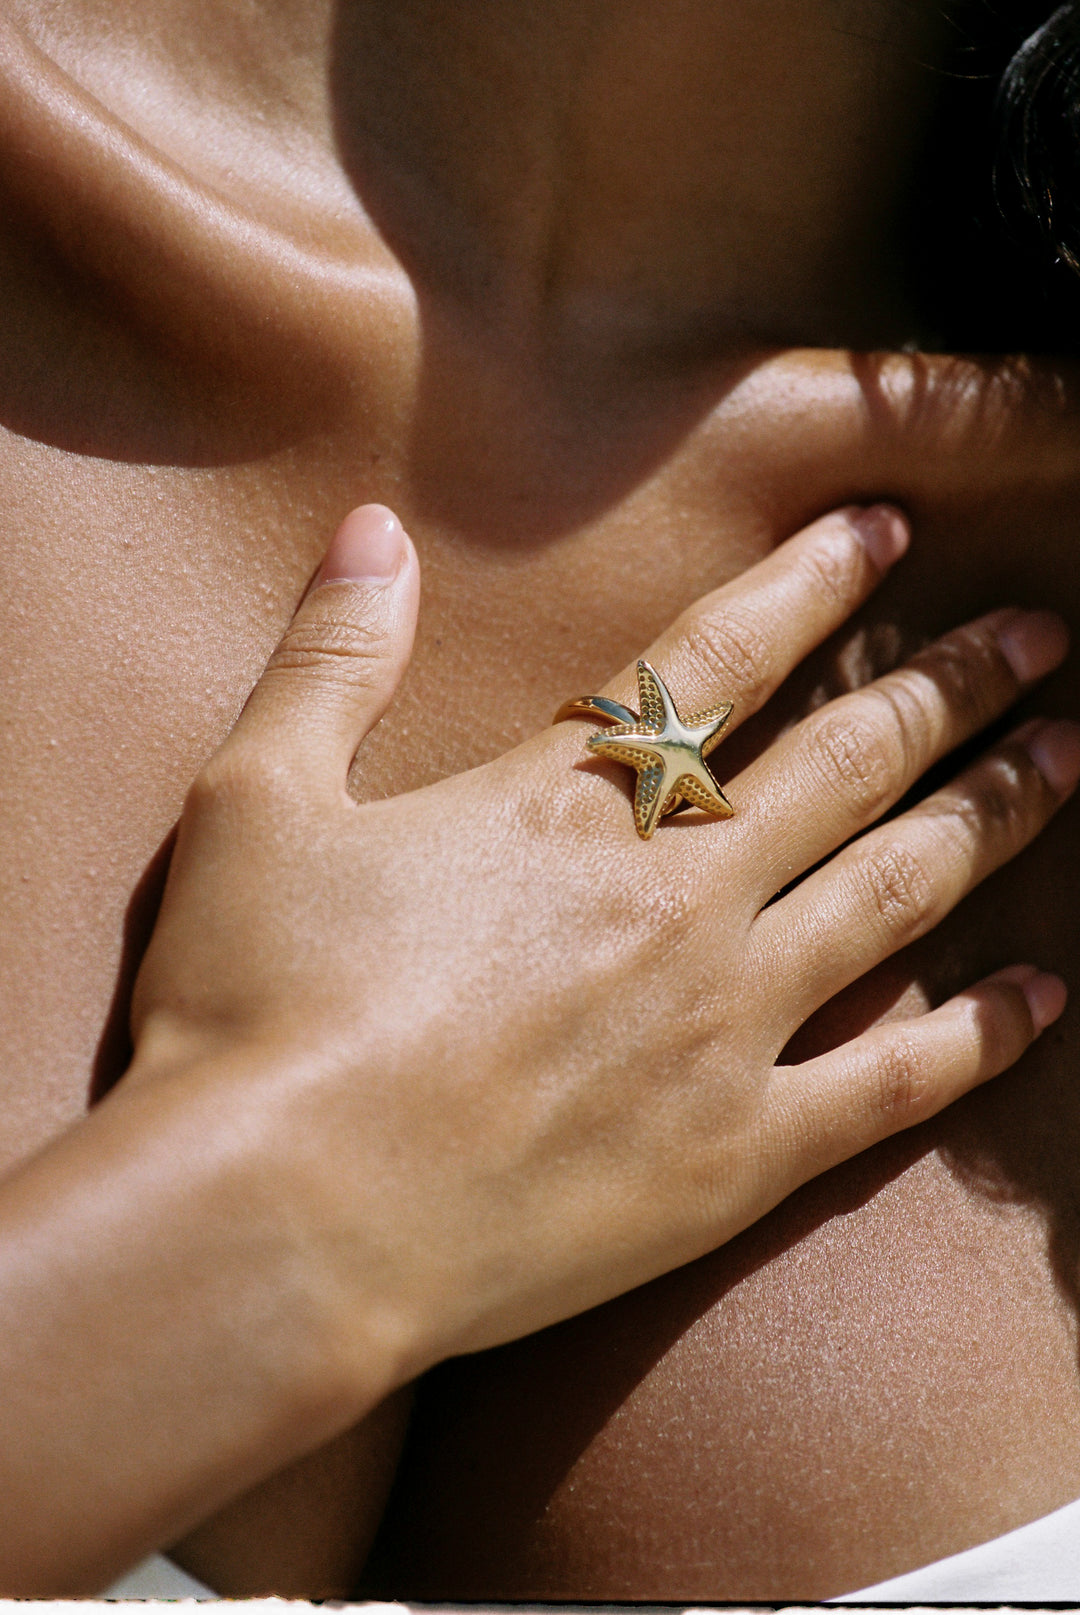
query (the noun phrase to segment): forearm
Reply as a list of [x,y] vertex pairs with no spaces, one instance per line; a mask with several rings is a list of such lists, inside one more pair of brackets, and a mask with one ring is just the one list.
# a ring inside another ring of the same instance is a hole
[[380,1524],[399,1459],[412,1402],[410,1386],[389,1397],[367,1417],[324,1446],[293,1463],[206,1520],[182,1540],[169,1547],[169,1557],[220,1595],[235,1598],[272,1595],[310,1599],[346,1599],[356,1596],[372,1540]]
[[355,1421],[379,1400],[394,1375],[375,1344],[368,1359],[361,1339],[344,1350],[339,1312],[321,1264],[305,1248],[303,1221],[266,1156],[258,1110],[240,1113],[210,1069],[173,1080],[121,1088],[82,1124],[0,1186],[0,1374],[4,1403],[4,1440],[0,1447],[0,1592],[36,1595],[92,1593],[152,1548],[175,1539],[218,1506]]

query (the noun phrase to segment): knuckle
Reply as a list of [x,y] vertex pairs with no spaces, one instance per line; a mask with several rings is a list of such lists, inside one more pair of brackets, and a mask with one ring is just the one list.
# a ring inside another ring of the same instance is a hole
[[871,821],[879,817],[894,800],[897,782],[903,771],[902,757],[897,756],[899,735],[880,725],[870,726],[860,721],[849,711],[828,713],[822,718],[813,736],[810,755],[833,795],[842,797],[849,810],[861,821]]
[[925,679],[908,670],[901,670],[863,692],[874,713],[874,722],[882,747],[887,749],[898,781],[905,783],[917,777],[934,754],[936,728],[933,717],[930,687]]
[[385,659],[385,637],[382,624],[374,612],[364,613],[363,602],[357,602],[349,617],[322,617],[314,621],[301,619],[290,626],[272,655],[264,676],[270,679],[299,669],[312,676],[337,684],[344,683],[363,688],[378,684]]
[[894,946],[900,947],[922,935],[934,922],[938,905],[934,884],[921,860],[910,849],[899,844],[891,844],[873,850],[864,871],[876,918]]
[[704,689],[725,695],[729,691],[748,692],[768,685],[773,658],[768,638],[752,611],[734,605],[726,608],[722,615],[715,617],[703,615],[687,623],[685,629],[686,653],[696,666]]
[[1031,1019],[1021,989],[996,984],[991,989],[985,990],[965,1006],[961,1023],[965,1047],[964,1053],[974,1070],[986,1075],[995,1074],[1007,1068],[1025,1048],[1031,1037]]
[[997,708],[1003,683],[1004,660],[984,635],[969,629],[956,632],[922,653],[915,663],[932,680],[953,720],[969,733],[981,728],[990,714]]
[[1037,805],[1041,799],[1040,794],[1029,788],[1032,783],[1018,759],[1002,755],[989,760],[978,770],[972,782],[974,817],[981,834],[997,843],[1014,844],[1026,840],[1038,823]]
[[295,774],[284,758],[262,747],[233,741],[206,764],[189,789],[186,805],[186,816],[204,816],[276,806],[295,790]]
[[801,557],[801,581],[814,596],[838,607],[845,607],[862,596],[866,552],[850,532],[839,533],[829,529]]
[[513,826],[515,837],[525,845],[572,847],[594,838],[602,844],[607,825],[598,806],[603,797],[598,778],[571,767],[556,790],[548,776],[524,780],[514,794],[507,797],[501,813]]
[[910,1126],[932,1114],[936,1108],[935,1064],[926,1051],[911,1037],[898,1037],[889,1040],[881,1052],[877,1065],[872,1092],[872,1103],[882,1134],[888,1134]]
[[1046,817],[1046,794],[1038,788],[1037,771],[1026,755],[1009,751],[984,760],[979,767],[942,794],[946,811],[940,815],[942,833],[949,835],[956,855],[970,859],[974,849],[987,848],[998,853],[1018,848],[1032,838]]

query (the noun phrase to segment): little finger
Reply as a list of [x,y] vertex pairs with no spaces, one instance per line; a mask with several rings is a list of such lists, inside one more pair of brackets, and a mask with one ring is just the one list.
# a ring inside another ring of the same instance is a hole
[[799,1066],[775,1068],[763,1124],[774,1154],[790,1148],[802,1183],[881,1140],[927,1119],[963,1094],[1012,1066],[1046,1027],[1064,1012],[1067,994],[1062,979],[1019,964],[999,972],[959,994],[923,1017],[881,1024],[838,1049]]

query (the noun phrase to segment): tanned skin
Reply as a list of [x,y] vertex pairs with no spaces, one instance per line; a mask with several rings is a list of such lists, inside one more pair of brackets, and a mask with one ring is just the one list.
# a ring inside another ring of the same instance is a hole
[[[136,9],[78,0],[61,7],[13,0],[2,26],[2,505],[6,654],[3,662],[5,1159],[14,1165],[64,1130],[123,1070],[129,981],[155,912],[162,852],[192,779],[229,729],[346,510],[365,499],[392,505],[416,542],[425,588],[416,649],[392,723],[375,731],[353,772],[360,798],[391,796],[491,759],[543,726],[562,697],[597,689],[687,607],[827,509],[887,497],[911,513],[916,539],[906,565],[793,686],[741,755],[811,703],[863,682],[957,622],[1002,605],[1052,606],[1075,619],[1079,433],[1068,378],[1011,364],[865,358],[922,336],[897,279],[897,218],[935,88],[938,8],[883,0],[567,1],[528,10],[488,3],[149,0]],[[370,1584],[407,1597],[787,1599],[835,1595],[997,1535],[1080,1495],[1080,1387],[1076,1357],[1075,1021],[1067,1017],[1012,1074],[923,1127],[814,1183],[718,1255],[547,1334],[438,1372]],[[357,1586],[405,1422],[401,1404],[202,1526],[175,1553],[222,1594],[344,1594]],[[805,1034],[804,1051],[829,1046],[882,1015],[928,1005],[998,966],[1026,956],[1076,979],[1075,818],[1068,809],[1033,849]],[[1040,712],[1076,710],[1076,673],[1066,670],[1040,693]]]

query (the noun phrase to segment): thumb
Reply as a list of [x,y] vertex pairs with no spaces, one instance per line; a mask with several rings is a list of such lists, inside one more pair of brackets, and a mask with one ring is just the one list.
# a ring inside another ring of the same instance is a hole
[[415,551],[396,516],[387,507],[370,503],[353,510],[338,529],[311,587],[270,660],[237,725],[232,740],[274,750],[287,747],[290,768],[308,762],[317,774],[329,768],[344,777],[359,745],[383,715],[408,664],[414,636],[419,596],[419,570]]

